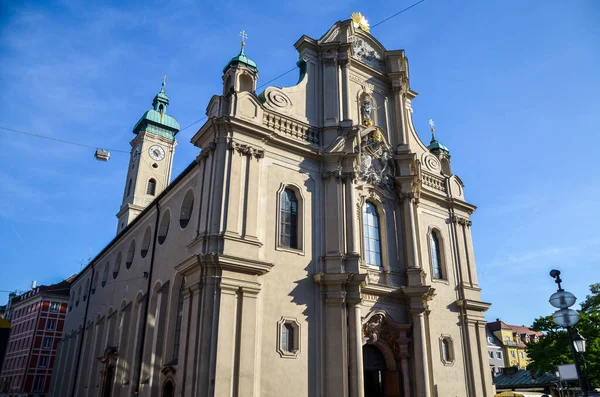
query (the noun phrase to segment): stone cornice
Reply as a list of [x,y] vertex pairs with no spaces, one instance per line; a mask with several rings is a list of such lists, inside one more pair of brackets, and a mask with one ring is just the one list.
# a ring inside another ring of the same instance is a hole
[[[217,262],[220,268],[226,270],[255,275],[261,275],[265,274],[271,270],[274,265],[275,264],[243,258],[222,254],[211,256],[211,259]],[[203,260],[204,255],[200,255],[201,261]]]
[[233,140],[229,142],[229,149],[238,152],[239,154],[251,157],[258,159],[264,158],[265,153],[263,149],[248,144],[242,143]]
[[491,305],[491,303],[489,303],[467,299],[461,299],[456,301],[457,305],[467,310],[470,310],[480,312],[484,312],[488,310]]

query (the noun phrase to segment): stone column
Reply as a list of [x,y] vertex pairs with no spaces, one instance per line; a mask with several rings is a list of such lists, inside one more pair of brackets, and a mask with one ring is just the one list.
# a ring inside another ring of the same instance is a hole
[[362,332],[361,309],[361,302],[360,295],[354,295],[347,300],[349,318],[348,322],[349,326],[349,355],[350,373],[349,375],[350,397],[364,397],[363,361],[362,348]]
[[126,397],[123,385],[125,383],[128,370],[131,365],[128,359],[128,355],[130,344],[129,340],[130,336],[129,329],[130,331],[131,303],[119,313],[121,323],[119,328],[118,345],[118,351],[119,355],[117,368],[119,368],[115,377],[116,386],[114,392],[115,397]]
[[343,187],[341,181],[341,171],[336,162],[327,165],[328,170],[323,173],[325,196],[325,242],[324,242],[326,253],[324,257],[326,273],[339,273],[343,272],[342,256],[345,250],[344,234],[345,234],[343,202]]
[[236,387],[235,361],[237,317],[238,311],[238,291],[240,287],[236,285],[231,285],[221,280],[220,287],[220,296],[218,332],[218,344],[216,348],[216,367],[214,381],[214,395],[226,397],[231,396],[232,392]]
[[353,182],[354,180],[354,173],[345,173],[346,219],[346,232],[347,254],[359,255],[358,250],[357,225],[356,212],[355,186]]
[[324,379],[325,387],[325,392],[324,397],[349,396],[348,377],[349,368],[348,361],[348,315],[345,301],[346,293],[344,289],[344,285],[348,278],[347,274],[326,274],[320,273],[313,277],[315,282],[323,286],[324,296],[324,311],[323,315],[324,321],[324,350],[325,363],[324,361],[325,375]]
[[413,327],[414,365],[414,369],[416,388],[416,395],[420,397],[431,397],[431,394],[429,378],[429,369],[427,348],[427,344],[424,309],[411,309]]
[[167,327],[166,315],[168,296],[168,286],[164,286],[157,292],[156,303],[156,307],[154,313],[153,331],[150,349],[149,349],[152,353],[149,362],[149,380],[150,396],[154,397],[158,397],[160,392],[160,374],[161,366],[164,361],[164,351],[163,347],[164,337],[164,332]]
[[257,299],[260,289],[252,287],[244,286],[241,290],[241,313],[237,313],[240,319],[240,324],[238,324],[239,353],[238,362],[238,388],[237,397],[250,397],[254,396],[256,385],[256,380],[255,376],[256,370],[257,344]]
[[198,274],[186,276],[186,285],[183,292],[184,298],[182,322],[181,327],[180,344],[177,367],[180,373],[176,375],[181,380],[181,387],[184,396],[193,396],[196,388],[195,381],[195,377],[198,370],[198,365],[197,360],[199,340],[203,335],[202,329],[199,324],[199,311],[201,289]]
[[96,332],[94,345],[91,356],[91,364],[90,379],[88,387],[88,395],[92,396],[97,394],[100,387],[101,375],[99,367],[99,362],[97,358],[101,356],[103,352],[102,342],[104,339],[104,335],[106,320],[104,316],[96,326]]
[[396,122],[395,127],[398,141],[397,151],[403,151],[408,149],[408,143],[405,120],[405,110],[404,97],[405,87],[401,79],[396,79],[398,80],[393,81],[393,95],[395,108]]
[[339,63],[341,67],[342,85],[341,89],[342,93],[342,105],[343,113],[342,115],[343,121],[351,121],[351,111],[350,91],[348,71],[348,64],[349,62],[347,52],[338,54],[340,55]]
[[403,202],[404,214],[407,221],[406,235],[407,237],[407,248],[408,268],[419,268],[418,251],[416,228],[416,220],[414,211],[415,207],[413,202],[414,198],[414,193],[401,194],[401,198]]
[[399,365],[402,379],[403,391],[403,397],[411,397],[410,388],[410,375],[408,359],[410,358],[408,345],[400,345],[399,353],[400,357]]
[[254,241],[258,241],[259,207],[260,169],[260,164],[259,159],[264,158],[264,152],[262,149],[252,148],[251,153],[248,157],[247,162],[247,179],[245,192],[246,198],[244,205],[245,222],[242,231],[244,237]]

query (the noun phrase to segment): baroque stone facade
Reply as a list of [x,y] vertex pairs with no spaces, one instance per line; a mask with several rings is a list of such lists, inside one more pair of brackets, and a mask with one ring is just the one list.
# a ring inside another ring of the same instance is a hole
[[[52,389],[54,396],[220,396],[485,397],[493,396],[483,313],[490,305],[481,301],[474,260],[469,216],[476,208],[464,200],[464,183],[451,172],[449,150],[438,143],[427,147],[419,138],[412,123],[412,102],[417,95],[410,87],[407,58],[402,50],[386,50],[363,26],[349,20],[335,23],[319,40],[303,36],[294,44],[299,54],[299,83],[292,87],[270,87],[257,95],[258,67],[241,51],[224,69],[222,94],[213,96],[207,108],[208,120],[191,139],[200,154],[169,186],[151,185],[169,175],[176,129],[159,123],[164,109],[157,107],[157,117],[136,127],[128,179],[136,180],[136,188],[124,198],[117,237],[77,276],[72,291],[84,290],[82,305],[70,305]],[[155,146],[166,147],[166,156]]]

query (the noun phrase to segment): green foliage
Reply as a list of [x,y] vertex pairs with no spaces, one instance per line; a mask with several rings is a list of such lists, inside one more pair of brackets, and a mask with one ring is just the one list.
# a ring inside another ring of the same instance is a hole
[[[557,364],[573,363],[573,360],[566,331],[555,324],[550,316],[536,318],[532,326],[534,330],[543,332],[545,336],[537,343],[527,344],[527,354],[531,361],[529,368],[533,370],[539,370],[552,373],[556,371]],[[586,340],[586,350],[587,372],[593,386],[600,386],[600,283],[590,285],[591,294],[582,302],[580,311],[581,319],[576,327]]]

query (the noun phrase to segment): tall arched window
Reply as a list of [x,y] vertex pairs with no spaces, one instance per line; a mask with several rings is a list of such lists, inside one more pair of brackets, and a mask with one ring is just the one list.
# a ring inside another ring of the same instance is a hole
[[281,196],[280,211],[280,245],[288,248],[299,249],[298,236],[298,201],[295,193],[293,190],[286,188]]
[[127,190],[127,196],[128,198],[131,194],[132,180],[133,179],[129,179]]
[[148,181],[147,188],[147,194],[154,196],[156,191],[156,180],[153,178],[152,178]]
[[438,236],[436,231],[432,231],[430,235],[430,242],[431,258],[433,273],[433,278],[438,279],[442,279],[443,277],[441,257],[440,250],[440,244]]
[[178,360],[179,350],[181,338],[181,333],[183,313],[184,300],[185,280],[183,277],[181,283],[179,293],[177,311],[174,339],[173,350],[173,360]]
[[381,243],[379,223],[379,215],[375,206],[373,203],[367,202],[364,207],[363,219],[364,235],[364,242],[365,260],[368,265],[378,266],[382,266]]

